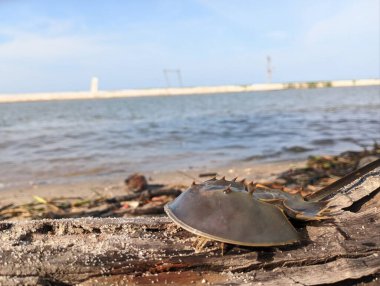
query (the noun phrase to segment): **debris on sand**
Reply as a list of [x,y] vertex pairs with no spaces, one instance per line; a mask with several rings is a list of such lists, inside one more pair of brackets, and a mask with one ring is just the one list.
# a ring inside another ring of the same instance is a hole
[[146,189],[148,185],[148,183],[144,175],[137,173],[135,173],[131,175],[126,179],[125,178],[125,183],[128,190],[128,191],[135,192],[140,192]]
[[359,168],[380,158],[380,146],[376,142],[371,150],[365,149],[361,151],[347,151],[335,156],[310,156],[307,161],[307,166],[303,168],[291,169],[280,174],[277,179],[272,182],[262,183],[269,187],[287,190],[293,193],[295,192],[299,192],[304,196],[314,192],[317,190],[330,184],[349,173],[354,171]]
[[[102,217],[121,217],[135,215],[144,215],[163,214],[165,204],[173,200],[185,190],[187,186],[167,186],[159,184],[149,184],[144,175],[136,173],[128,177],[125,181],[128,192],[124,196],[106,197],[97,192],[94,197],[59,197],[48,199],[37,196],[33,197],[34,201],[26,204],[17,205],[17,204],[0,205],[0,220],[59,218]],[[374,160],[380,158],[380,145],[375,143],[371,150],[353,151],[344,152],[336,156],[309,156],[306,167],[287,170],[279,175],[274,181],[260,182],[262,186],[274,189],[280,189],[292,193],[299,193],[304,197],[332,183],[347,174]],[[200,174],[201,178],[212,174]]]
[[56,218],[54,219],[63,218],[96,217],[120,217],[132,215],[147,215],[163,213],[163,208],[166,203],[172,200],[180,194],[184,188],[183,186],[163,187],[150,189],[148,185],[146,190],[139,193],[132,193],[125,195],[108,198],[96,193],[94,197],[59,197],[48,199],[37,196],[33,196],[34,201],[23,205],[9,204],[4,206],[0,206],[0,220],[15,220]]

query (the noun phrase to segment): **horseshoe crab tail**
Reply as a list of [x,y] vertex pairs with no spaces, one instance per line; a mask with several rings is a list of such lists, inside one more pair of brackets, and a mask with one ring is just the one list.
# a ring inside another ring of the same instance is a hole
[[342,190],[342,188],[346,186],[369,173],[373,170],[380,167],[380,159],[373,162],[368,164],[361,168],[354,171],[343,177],[331,184],[323,188],[318,191],[307,196],[305,200],[312,202],[324,201],[332,198],[338,193]]

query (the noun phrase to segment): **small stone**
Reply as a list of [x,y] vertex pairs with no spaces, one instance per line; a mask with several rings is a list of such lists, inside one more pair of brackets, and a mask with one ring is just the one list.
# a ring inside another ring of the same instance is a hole
[[129,191],[134,192],[140,192],[146,189],[148,185],[146,178],[141,174],[136,173],[131,175],[126,179],[125,178],[125,183]]

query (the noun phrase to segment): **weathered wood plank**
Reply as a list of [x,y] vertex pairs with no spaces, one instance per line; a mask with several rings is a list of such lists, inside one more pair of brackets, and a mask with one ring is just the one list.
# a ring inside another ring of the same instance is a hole
[[[300,243],[285,247],[258,248],[232,247],[223,256],[217,242],[210,242],[201,253],[196,253],[192,246],[196,239],[194,235],[176,226],[166,217],[148,217],[104,219],[89,218],[14,222],[0,222],[0,285],[38,284],[43,285],[103,285],[166,284],[203,284],[207,283],[222,285],[260,283],[264,285],[314,285],[342,283],[356,283],[360,281],[371,281],[375,284],[380,275],[380,192],[372,189],[379,186],[371,179],[369,185],[373,192],[362,191],[355,186],[355,192],[360,192],[361,201],[350,202],[350,209],[357,212],[345,211],[333,219],[319,222],[299,223],[295,225],[303,237]],[[354,197],[352,190],[344,195]]]
[[108,285],[111,281],[129,284],[134,283],[168,282],[183,283],[208,281],[226,284],[236,281],[240,283],[256,281],[268,285],[279,283],[313,285],[339,282],[348,279],[357,279],[380,272],[380,205],[376,205],[359,213],[346,212],[332,221],[316,222],[312,224],[300,224],[299,228],[304,238],[301,243],[289,247],[271,248],[243,248],[235,247],[222,256],[218,243],[211,243],[200,253],[195,253],[191,244],[197,239],[191,234],[177,227],[165,217],[119,219],[82,219],[44,220],[12,223],[6,222],[0,223],[1,236],[0,257],[0,282],[6,281],[15,284],[28,281],[43,284],[48,281],[69,284],[81,283],[87,285],[103,282]]

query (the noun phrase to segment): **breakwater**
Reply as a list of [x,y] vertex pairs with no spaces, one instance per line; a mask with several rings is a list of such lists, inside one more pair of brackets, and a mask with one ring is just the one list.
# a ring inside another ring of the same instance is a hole
[[245,92],[268,91],[291,89],[325,88],[334,87],[344,87],[367,86],[380,85],[380,79],[361,79],[357,80],[322,81],[308,82],[271,83],[262,84],[242,85],[211,86],[193,87],[150,88],[152,89],[133,89],[125,90],[105,91],[99,90],[99,91],[65,92],[34,93],[24,94],[0,94],[0,103],[14,102],[37,101],[64,100],[87,99],[101,99],[114,98],[133,97],[156,96],[186,95],[197,94],[237,93]]

